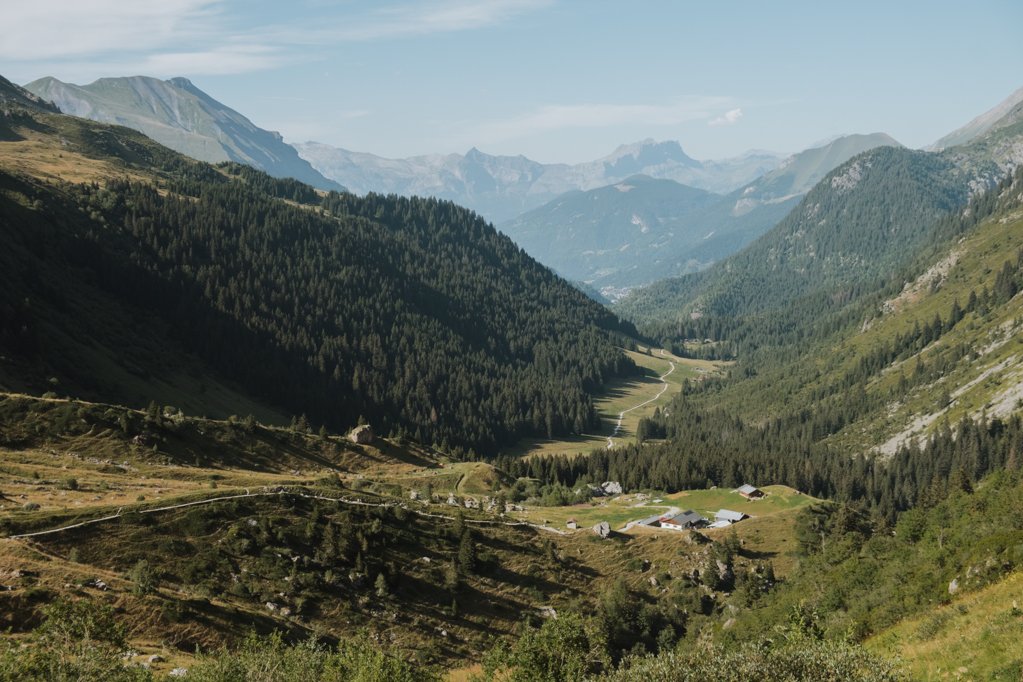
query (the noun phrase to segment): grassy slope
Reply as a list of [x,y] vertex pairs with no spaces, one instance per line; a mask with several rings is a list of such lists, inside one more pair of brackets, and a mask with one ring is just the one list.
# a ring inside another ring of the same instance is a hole
[[[1023,214],[1014,212],[989,220],[943,255],[936,265],[882,307],[862,328],[804,357],[800,361],[763,371],[760,375],[729,388],[714,398],[716,403],[739,409],[755,420],[783,414],[813,403],[813,393],[838,382],[872,351],[917,325],[929,324],[938,313],[946,320],[955,300],[965,307],[971,290],[993,289],[998,271],[1007,259],[1015,260],[1018,249],[1023,248]],[[872,413],[833,436],[830,442],[849,451],[861,451],[874,446],[891,453],[896,445],[912,436],[925,436],[933,426],[947,418],[953,423],[965,414],[975,418],[985,409],[990,416],[1005,416],[1018,408],[1019,388],[1023,381],[1020,358],[1023,342],[1020,330],[1023,319],[1023,295],[1017,295],[1013,300],[987,314],[969,313],[955,328],[921,352],[893,364],[866,384],[867,393],[885,397],[896,387],[901,373],[911,375],[918,358],[928,363],[955,345],[966,344],[976,353],[977,358],[966,357],[941,380],[915,388],[902,402],[888,402],[885,410]],[[955,400],[945,409],[936,409],[936,402],[945,389]]]
[[914,679],[925,680],[957,679],[962,680],[1002,680],[1016,682],[1023,674],[1023,602],[1023,573],[1014,573],[1002,581],[976,592],[964,595],[923,615],[908,619],[872,638],[866,643],[869,648],[886,655],[898,655]]
[[[646,603],[693,590],[684,577],[705,563],[707,545],[691,544],[683,534],[642,532],[601,541],[589,532],[561,535],[524,527],[473,525],[478,551],[486,563],[479,576],[466,576],[455,592],[445,585],[445,570],[459,549],[451,520],[416,516],[415,510],[451,517],[453,507],[409,502],[407,490],[429,480],[441,495],[449,490],[467,494],[483,492],[504,481],[499,473],[482,463],[448,463],[440,453],[381,440],[366,446],[261,425],[250,432],[243,425],[191,417],[167,419],[158,427],[136,410],[84,402],[9,396],[0,401],[0,493],[0,525],[8,533],[47,529],[90,518],[242,493],[258,487],[278,487],[392,504],[402,501],[412,509],[403,521],[393,513],[360,518],[358,508],[277,496],[140,515],[132,515],[30,540],[0,539],[0,582],[13,588],[0,594],[0,624],[19,632],[36,624],[36,608],[62,594],[114,603],[129,627],[133,647],[146,655],[158,653],[168,659],[156,671],[187,664],[196,645],[207,647],[242,636],[251,627],[264,632],[278,628],[299,637],[316,630],[339,636],[366,627],[402,654],[447,666],[476,658],[492,636],[513,633],[522,617],[544,605],[592,611],[604,589],[620,578]],[[372,577],[362,586],[347,583],[359,545],[337,560],[335,586],[324,585],[316,547],[306,544],[309,525],[333,519],[346,524],[345,512],[363,529],[381,523],[365,555],[368,566],[394,566],[400,575],[384,598],[376,596]],[[753,505],[765,517],[745,522],[739,537],[750,537],[751,555],[740,563],[772,557],[792,541],[789,521],[773,536],[756,523],[792,517],[790,491],[771,488],[772,496]],[[143,557],[162,575],[156,594],[136,596],[128,572]],[[266,547],[238,545],[241,537],[266,520]],[[295,608],[303,590],[313,590],[308,604],[289,616],[266,608],[267,600]],[[286,577],[293,564],[274,555],[301,557],[296,569],[302,588],[290,588]],[[196,578],[182,577],[206,554],[217,559]],[[610,503],[632,519],[650,514],[622,500]],[[225,569],[240,577],[250,591],[234,592]],[[574,513],[572,508],[556,508],[526,515]],[[104,592],[86,584],[97,577],[110,587]],[[459,601],[459,615],[449,613],[452,595]],[[496,517],[466,510],[466,519]],[[41,505],[35,512],[22,509],[28,502]],[[718,504],[718,499],[702,498],[704,506]],[[128,432],[118,425],[127,414]],[[607,507],[592,512],[606,517]]]
[[[574,518],[581,528],[572,535],[589,536],[591,527],[606,520],[614,530],[622,528],[628,523],[664,513],[672,507],[695,510],[711,520],[717,510],[724,508],[749,514],[751,518],[727,528],[703,531],[709,537],[720,541],[733,531],[762,559],[773,561],[778,575],[782,576],[794,569],[796,561],[793,524],[798,510],[818,500],[785,486],[774,485],[763,487],[769,496],[760,501],[747,501],[731,490],[694,490],[665,495],[654,492],[642,496],[626,495],[613,498],[596,498],[590,503],[561,507],[527,507],[524,512],[513,512],[514,517],[564,530],[568,519]],[[678,534],[673,531],[635,526],[628,531],[632,536],[661,538],[664,542],[673,543]]]

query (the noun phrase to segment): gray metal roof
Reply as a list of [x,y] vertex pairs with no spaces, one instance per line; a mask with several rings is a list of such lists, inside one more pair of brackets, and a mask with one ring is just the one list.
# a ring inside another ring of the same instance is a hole
[[746,515],[745,513],[724,509],[720,509],[715,515],[715,520],[723,520],[733,522],[741,521]]
[[667,519],[668,522],[683,525],[694,525],[707,522],[707,519],[699,514],[691,510],[687,510]]

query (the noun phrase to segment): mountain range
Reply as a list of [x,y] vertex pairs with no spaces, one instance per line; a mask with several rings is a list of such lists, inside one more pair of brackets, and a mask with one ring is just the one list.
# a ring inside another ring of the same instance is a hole
[[621,146],[609,155],[593,161],[576,164],[543,164],[521,156],[493,156],[472,148],[467,153],[388,159],[371,154],[350,151],[315,142],[295,145],[300,155],[326,176],[343,184],[356,193],[374,192],[432,196],[451,200],[474,210],[495,223],[506,221],[570,191],[588,190],[620,182],[639,173],[657,179],[668,179],[711,192],[727,192],[742,186],[779,165],[784,157],[768,152],[750,152],[738,157],[716,161],[699,161],[689,157],[676,141],[659,142],[648,140]]
[[1018,104],[998,109],[1007,112],[990,124],[987,131],[968,142],[935,153],[890,146],[878,147],[858,155],[835,168],[811,189],[777,226],[739,252],[703,272],[657,282],[622,301],[621,311],[635,319],[684,318],[706,314],[735,316],[761,314],[798,305],[803,309],[847,299],[869,283],[898,276],[898,268],[907,264],[936,237],[941,217],[964,208],[969,198],[990,189],[1023,162],[1023,126]]
[[778,223],[825,174],[855,155],[878,146],[900,146],[898,142],[883,133],[845,136],[789,157],[777,167],[724,196],[692,188],[667,179],[655,180],[642,174],[598,189],[568,193],[499,226],[528,252],[569,279],[584,281],[613,297],[625,290],[661,279],[697,271],[737,251]]
[[243,115],[211,97],[185,78],[159,79],[143,76],[103,78],[87,85],[74,85],[48,76],[24,85],[26,90],[56,105],[63,113],[130,127],[187,156],[212,163],[232,161],[250,165],[275,177],[290,177],[322,189],[434,197],[449,200],[474,210],[492,222],[507,221],[568,191],[594,189],[640,173],[723,194],[742,186],[781,164],[784,156],[756,150],[731,159],[699,161],[688,156],[677,142],[648,140],[621,146],[604,158],[577,164],[543,164],[521,156],[493,156],[474,148],[463,154],[443,154],[394,159],[342,149],[316,142],[288,145],[279,133],[259,128]]
[[212,163],[231,161],[250,165],[278,178],[290,177],[324,190],[343,190],[342,186],[318,173],[287,144],[279,133],[259,128],[243,115],[212,98],[184,77],[165,80],[142,76],[113,78],[102,78],[88,85],[65,83],[51,77],[42,78],[25,85],[26,90],[52,103],[64,113],[106,123],[121,125],[137,130],[168,147],[193,158]]

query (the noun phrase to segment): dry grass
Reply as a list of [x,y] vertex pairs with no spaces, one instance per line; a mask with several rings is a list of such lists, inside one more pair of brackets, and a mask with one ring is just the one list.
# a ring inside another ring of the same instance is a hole
[[977,592],[960,596],[948,605],[940,606],[923,615],[908,619],[869,640],[867,646],[881,654],[900,657],[914,680],[1003,680],[1017,682],[1023,678],[1023,573],[1016,572],[1004,580]]
[[123,166],[107,161],[90,158],[54,144],[53,138],[30,131],[21,130],[26,139],[15,141],[0,141],[0,166],[8,171],[27,174],[46,181],[65,181],[75,183],[99,181],[115,177],[130,177],[137,180],[149,178],[131,172]]

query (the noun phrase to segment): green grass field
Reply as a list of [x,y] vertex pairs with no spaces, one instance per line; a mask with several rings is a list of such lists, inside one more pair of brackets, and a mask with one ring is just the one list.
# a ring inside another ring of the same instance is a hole
[[[718,372],[725,363],[679,358],[666,352],[662,357],[660,349],[651,350],[641,347],[639,351],[624,351],[646,374],[610,382],[604,393],[595,399],[595,406],[601,418],[602,427],[599,432],[574,437],[554,439],[535,439],[524,441],[510,451],[517,456],[542,456],[556,454],[579,455],[607,447],[607,437],[612,435],[619,413],[630,409],[624,416],[621,428],[615,438],[615,442],[628,442],[633,439],[640,419],[651,416],[657,408],[665,408],[678,393],[685,380],[698,378]],[[677,368],[663,380],[669,386],[662,392],[665,384],[658,378],[670,370],[672,361]]]
[[818,500],[781,484],[763,487],[768,496],[758,501],[748,501],[730,489],[700,490],[684,491],[668,495],[655,492],[645,494],[641,497],[631,494],[610,498],[594,498],[590,503],[560,507],[529,506],[524,512],[514,513],[519,517],[535,523],[546,523],[563,529],[568,518],[575,518],[581,528],[586,529],[602,521],[608,521],[613,529],[621,528],[630,521],[638,520],[666,512],[672,507],[694,510],[711,519],[716,511],[723,508],[748,514],[752,517],[766,517],[801,508]]
[[752,517],[764,516],[803,507],[819,500],[782,485],[772,485],[761,488],[768,495],[764,498],[754,501],[747,500],[730,488],[722,488],[703,490],[684,491],[667,496],[665,500],[676,506],[686,509],[692,509],[706,515],[723,508],[748,514]]

